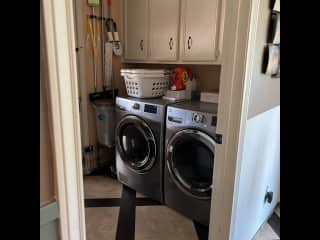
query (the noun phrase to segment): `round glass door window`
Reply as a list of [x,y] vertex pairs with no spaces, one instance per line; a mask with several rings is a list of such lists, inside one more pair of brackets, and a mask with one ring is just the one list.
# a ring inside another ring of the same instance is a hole
[[215,142],[210,136],[200,131],[188,129],[187,130],[183,130],[174,135],[169,142],[167,150],[167,165],[172,178],[178,187],[185,192],[195,197],[200,198],[207,199],[211,197],[212,179],[213,175]]
[[116,142],[119,153],[123,161],[131,168],[136,171],[143,172],[149,170],[153,165],[155,160],[156,154],[156,142],[152,131],[145,121],[135,116],[127,116],[120,122],[116,130]]

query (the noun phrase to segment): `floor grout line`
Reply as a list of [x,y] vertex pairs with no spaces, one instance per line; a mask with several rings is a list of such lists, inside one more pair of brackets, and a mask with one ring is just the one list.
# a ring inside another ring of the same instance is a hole
[[280,238],[280,219],[274,212],[269,219],[267,220],[269,221],[267,221],[269,225],[279,238]]
[[136,196],[136,191],[124,185],[123,184],[122,196],[120,202],[120,208],[118,220],[116,236],[116,240],[134,240],[135,236],[135,216],[136,206],[135,202]]
[[208,240],[209,227],[208,229],[208,227],[196,222],[197,221],[193,221],[194,226],[196,230],[197,234],[199,240]]
[[[85,201],[85,208],[105,207],[120,207],[120,204],[121,198],[86,198]],[[161,204],[161,203],[150,198],[146,198],[142,197],[143,198],[135,198],[135,205],[138,206],[155,206],[159,205],[160,206],[164,204]]]

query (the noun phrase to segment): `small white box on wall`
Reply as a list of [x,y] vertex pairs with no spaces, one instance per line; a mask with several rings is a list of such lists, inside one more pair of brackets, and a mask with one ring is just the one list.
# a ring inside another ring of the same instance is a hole
[[200,101],[203,102],[214,103],[218,103],[219,99],[219,92],[217,91],[213,91],[209,92],[201,92],[200,97]]

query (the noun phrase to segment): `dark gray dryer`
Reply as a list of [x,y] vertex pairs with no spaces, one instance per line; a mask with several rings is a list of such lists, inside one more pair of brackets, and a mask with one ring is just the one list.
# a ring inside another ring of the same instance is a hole
[[178,103],[168,106],[166,118],[166,134],[165,159],[164,184],[165,204],[192,219],[204,225],[209,225],[213,171],[214,165],[215,147],[216,143],[215,138],[217,115],[217,104],[206,103],[202,103],[198,101],[187,101],[189,102]]

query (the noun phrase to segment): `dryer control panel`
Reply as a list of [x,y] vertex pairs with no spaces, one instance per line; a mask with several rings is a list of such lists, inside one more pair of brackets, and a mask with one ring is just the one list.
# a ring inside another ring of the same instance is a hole
[[186,126],[190,127],[203,128],[210,128],[215,129],[216,127],[217,119],[217,115],[208,113],[193,111],[176,108],[169,106],[167,110],[167,126],[171,126],[182,127]]
[[206,120],[204,115],[199,113],[193,113],[193,121],[197,123],[202,123]]
[[192,118],[193,122],[200,124],[203,124],[211,126],[216,126],[217,121],[217,117],[213,115],[211,116],[207,114],[207,116],[204,114],[199,113],[195,112],[194,114],[193,112],[193,116]]

